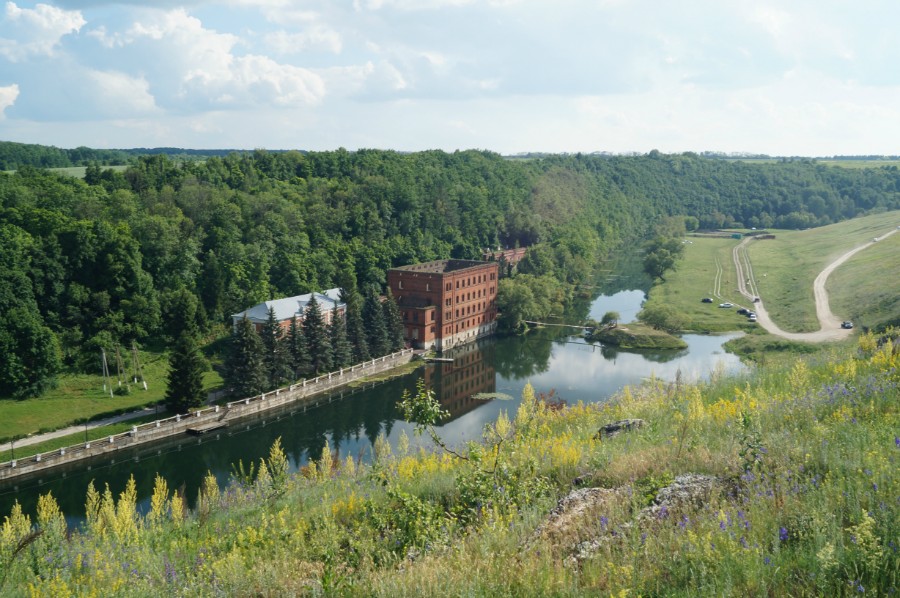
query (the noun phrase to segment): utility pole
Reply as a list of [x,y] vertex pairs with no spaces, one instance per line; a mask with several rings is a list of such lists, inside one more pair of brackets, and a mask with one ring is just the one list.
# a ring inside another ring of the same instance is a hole
[[145,392],[148,388],[146,381],[143,375],[142,367],[140,362],[138,349],[135,341],[132,341],[132,358],[134,374],[133,380],[136,385],[139,378]]
[[102,375],[104,379],[104,383],[103,388],[104,392],[109,390],[110,397],[113,398],[113,391],[111,385],[109,373],[108,363],[105,351],[106,350],[101,348],[101,355]]

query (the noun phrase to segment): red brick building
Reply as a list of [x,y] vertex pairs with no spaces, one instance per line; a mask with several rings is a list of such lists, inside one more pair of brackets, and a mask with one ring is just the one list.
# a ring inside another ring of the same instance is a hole
[[450,259],[411,265],[388,270],[388,284],[401,310],[406,340],[417,348],[431,348],[443,350],[493,333],[496,329],[498,266],[496,262]]
[[525,256],[527,248],[525,247],[516,247],[518,248],[504,249],[499,249],[495,250],[487,249],[482,253],[484,261],[504,261],[513,266],[517,265]]
[[490,359],[485,359],[483,349],[476,343],[472,343],[459,351],[454,351],[452,363],[437,363],[432,367],[425,368],[423,374],[426,386],[437,391],[436,397],[442,407],[450,412],[450,421],[485,404],[487,400],[473,396],[482,393],[496,393],[496,373]]

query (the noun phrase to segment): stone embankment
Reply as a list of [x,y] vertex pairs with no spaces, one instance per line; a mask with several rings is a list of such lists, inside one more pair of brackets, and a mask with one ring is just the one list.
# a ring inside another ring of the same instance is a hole
[[411,348],[401,351],[263,394],[203,409],[184,415],[180,415],[135,426],[130,431],[16,460],[0,463],[0,483],[14,478],[23,477],[50,469],[134,448],[140,445],[186,434],[190,431],[201,432],[226,426],[235,421],[288,405],[302,406],[317,403],[322,395],[358,380],[387,371],[409,362],[415,353]]

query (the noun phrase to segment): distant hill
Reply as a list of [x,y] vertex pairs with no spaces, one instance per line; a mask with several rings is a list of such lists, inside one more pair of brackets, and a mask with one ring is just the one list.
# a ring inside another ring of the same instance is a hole
[[[42,145],[0,141],[0,171],[14,170],[27,166],[39,168],[61,168],[83,166],[94,164],[106,166],[131,164],[138,156],[163,155],[182,160],[200,160],[210,157],[223,157],[234,153],[241,154],[249,153],[253,150],[225,149],[190,149],[169,147],[153,148],[107,149],[94,149],[82,146],[72,149],[67,149]],[[270,153],[282,153],[288,150],[266,150]]]

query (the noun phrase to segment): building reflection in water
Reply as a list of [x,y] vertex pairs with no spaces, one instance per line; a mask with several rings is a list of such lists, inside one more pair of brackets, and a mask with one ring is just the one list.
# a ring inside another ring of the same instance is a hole
[[435,389],[436,396],[442,407],[450,413],[450,418],[444,422],[451,421],[485,404],[485,400],[473,396],[482,393],[494,393],[496,389],[496,373],[491,359],[486,359],[484,353],[486,349],[479,343],[471,343],[452,352],[449,356],[453,358],[453,363],[438,362],[424,370],[424,380],[427,388]]

